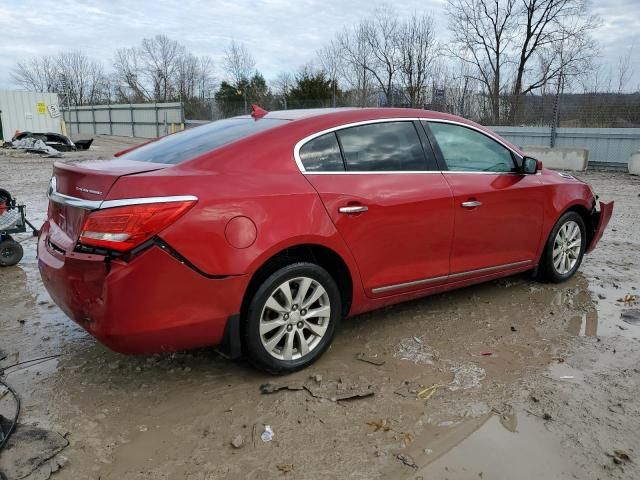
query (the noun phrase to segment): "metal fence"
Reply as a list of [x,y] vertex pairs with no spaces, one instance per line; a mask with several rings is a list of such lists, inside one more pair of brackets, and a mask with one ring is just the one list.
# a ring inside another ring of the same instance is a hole
[[[589,161],[598,164],[613,164],[626,165],[633,153],[640,150],[640,128],[557,128],[554,147],[584,148],[590,151]],[[545,127],[527,127],[493,126],[491,129],[511,142],[521,147],[532,146],[551,146],[552,129]]]
[[119,104],[69,107],[70,109],[63,108],[64,119],[67,125],[67,133],[74,136],[83,135],[108,135],[153,138],[170,133],[176,129],[183,128],[184,122],[184,110],[181,102],[173,103]]

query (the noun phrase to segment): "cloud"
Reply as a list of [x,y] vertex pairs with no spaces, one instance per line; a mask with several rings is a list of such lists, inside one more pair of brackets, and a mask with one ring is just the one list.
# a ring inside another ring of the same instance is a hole
[[[78,49],[102,62],[106,69],[110,69],[115,49],[139,44],[142,39],[162,33],[181,42],[195,54],[211,56],[220,65],[224,48],[232,38],[244,43],[256,58],[258,68],[268,78],[275,77],[280,70],[292,70],[312,60],[317,49],[346,26],[354,24],[371,13],[376,4],[375,0],[218,0],[205,2],[196,0],[139,0],[82,1],[68,0],[4,0],[0,6],[0,88],[13,87],[9,70],[22,58]],[[619,56],[624,53],[640,29],[640,3],[636,0],[612,0],[603,5],[594,5],[594,11],[603,18],[602,27],[593,34],[602,46],[603,60],[614,66]],[[401,15],[409,15],[413,10],[430,12],[434,17],[439,38],[445,42],[448,35],[444,0],[408,0],[394,5]],[[633,62],[636,72],[640,72],[640,54],[633,52]]]

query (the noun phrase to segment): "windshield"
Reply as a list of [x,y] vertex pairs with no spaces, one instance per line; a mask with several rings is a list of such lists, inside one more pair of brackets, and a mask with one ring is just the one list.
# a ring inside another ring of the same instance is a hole
[[132,160],[168,164],[177,164],[211,151],[223,145],[284,124],[288,122],[287,120],[265,118],[256,120],[244,117],[220,120],[165,137],[124,154],[121,158]]

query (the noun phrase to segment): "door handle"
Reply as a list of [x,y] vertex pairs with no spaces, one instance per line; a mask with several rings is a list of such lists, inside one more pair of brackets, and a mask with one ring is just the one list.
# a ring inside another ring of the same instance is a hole
[[345,206],[338,209],[340,213],[347,214],[351,214],[362,213],[368,211],[368,207],[363,205],[352,205],[348,206]]
[[472,209],[478,207],[482,205],[482,202],[480,201],[474,200],[476,201],[466,201],[461,203],[461,207],[463,208]]

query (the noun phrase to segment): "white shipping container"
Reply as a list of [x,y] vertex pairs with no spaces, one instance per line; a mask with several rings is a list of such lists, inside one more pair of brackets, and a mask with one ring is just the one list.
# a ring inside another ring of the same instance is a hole
[[4,90],[0,90],[0,123],[2,127],[0,131],[0,139],[10,141],[16,131],[47,132],[61,133],[61,119],[58,97],[56,93],[46,93]]

